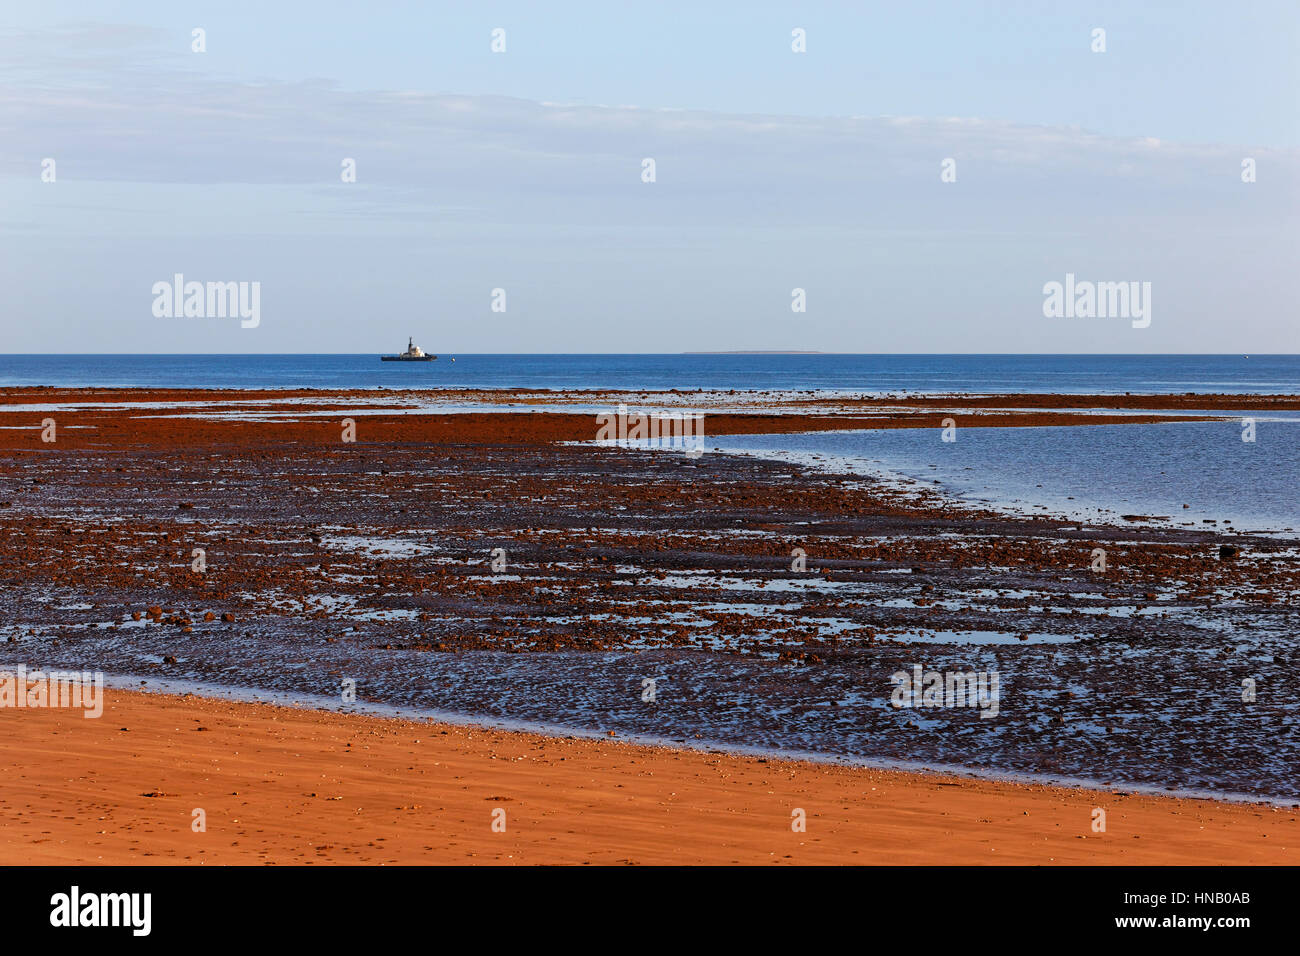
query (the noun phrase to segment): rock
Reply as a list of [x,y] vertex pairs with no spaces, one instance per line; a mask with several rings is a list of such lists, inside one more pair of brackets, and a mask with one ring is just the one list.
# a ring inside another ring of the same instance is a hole
[[1239,547],[1232,545],[1225,544],[1220,546],[1219,551],[1219,556],[1220,560],[1230,560],[1236,558],[1239,554]]

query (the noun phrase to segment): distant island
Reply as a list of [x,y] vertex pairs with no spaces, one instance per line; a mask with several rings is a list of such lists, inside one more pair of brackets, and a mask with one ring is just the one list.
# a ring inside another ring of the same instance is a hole
[[727,351],[691,351],[680,353],[687,355],[797,355],[828,354],[817,350],[729,350]]

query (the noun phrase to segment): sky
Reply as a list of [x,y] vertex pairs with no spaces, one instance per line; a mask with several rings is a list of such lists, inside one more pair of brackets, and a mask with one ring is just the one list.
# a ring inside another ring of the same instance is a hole
[[[1287,2],[723,3],[368,3],[5,2],[0,34],[0,352],[393,352],[413,337],[431,352],[655,352],[787,349],[851,352],[1300,352],[1300,3]],[[259,282],[260,320],[156,316],[154,286],[180,274],[189,282]],[[1114,316],[1046,317],[1044,286],[1075,281],[1151,283],[1149,325]]]

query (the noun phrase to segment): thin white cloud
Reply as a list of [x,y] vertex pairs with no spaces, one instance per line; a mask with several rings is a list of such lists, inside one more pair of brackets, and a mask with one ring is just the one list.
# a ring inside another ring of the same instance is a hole
[[639,179],[641,157],[654,156],[663,193],[723,195],[763,188],[814,202],[813,193],[839,204],[856,192],[925,187],[937,182],[940,160],[953,156],[966,188],[1014,194],[1016,179],[1147,180],[1157,187],[1231,185],[1241,156],[1254,155],[1293,196],[1300,159],[1298,152],[1104,137],[1078,129],[1043,127],[977,118],[763,116],[652,108],[559,105],[503,97],[397,91],[344,91],[325,81],[251,84],[205,74],[182,56],[159,54],[157,30],[98,25],[0,38],[0,175],[31,176],[33,157],[56,156],[80,179],[148,183],[327,183],[344,155],[358,159],[362,180],[372,185],[545,195],[572,193],[617,198]]

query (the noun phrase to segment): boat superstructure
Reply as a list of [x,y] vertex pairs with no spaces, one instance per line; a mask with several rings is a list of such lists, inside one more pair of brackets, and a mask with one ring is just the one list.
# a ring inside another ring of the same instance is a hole
[[381,361],[431,361],[436,360],[437,356],[425,353],[423,349],[413,344],[413,337],[408,337],[408,350],[398,355],[389,355],[381,356]]

